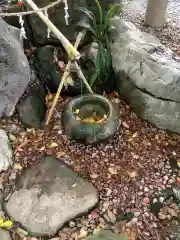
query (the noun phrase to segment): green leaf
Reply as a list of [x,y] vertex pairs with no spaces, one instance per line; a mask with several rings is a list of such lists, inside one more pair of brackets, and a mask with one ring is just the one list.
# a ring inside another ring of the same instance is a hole
[[108,11],[106,14],[104,21],[104,29],[108,29],[107,28],[109,24],[110,19],[116,15],[119,14],[119,13],[121,9],[121,5],[119,4],[114,4]]
[[90,86],[92,87],[94,85],[98,78],[99,73],[97,69],[96,70],[93,74],[89,81]]
[[92,33],[92,36],[93,34],[96,38],[97,36],[96,32],[89,23],[84,22],[80,22],[75,25],[77,26],[87,30],[88,31]]
[[88,16],[89,19],[94,20],[95,16],[93,12],[88,10],[87,8],[83,7],[79,7],[77,10],[83,13],[87,16]]
[[99,14],[99,21],[100,25],[103,24],[103,14],[101,6],[98,0],[95,0],[98,10]]

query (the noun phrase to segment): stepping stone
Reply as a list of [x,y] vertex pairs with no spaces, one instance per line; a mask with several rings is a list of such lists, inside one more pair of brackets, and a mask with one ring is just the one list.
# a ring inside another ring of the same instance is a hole
[[47,156],[41,160],[38,164],[33,165],[23,171],[21,176],[16,180],[16,189],[13,193],[8,201],[4,203],[4,207],[9,216],[15,221],[21,223],[23,227],[27,229],[31,235],[37,237],[52,236],[68,221],[80,214],[86,213],[98,203],[98,195],[97,191],[93,185],[78,175],[61,161],[49,156]]
[[4,230],[0,229],[0,240],[11,240],[11,236],[10,236],[9,232],[8,232]]
[[93,235],[86,238],[86,240],[128,240],[128,238],[123,236],[119,234],[116,234],[108,230],[102,230],[97,234]]

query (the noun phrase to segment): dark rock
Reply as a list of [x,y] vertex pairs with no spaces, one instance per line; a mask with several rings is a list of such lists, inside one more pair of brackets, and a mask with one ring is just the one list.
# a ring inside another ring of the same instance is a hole
[[[61,78],[63,74],[60,70],[58,64],[54,61],[53,56],[54,58],[54,53],[57,52],[58,61],[59,60],[65,60],[64,58],[65,56],[61,49],[56,48],[52,46],[44,46],[46,47],[42,47],[38,48],[34,62],[34,66],[41,82],[45,82],[46,85],[50,92],[54,93],[57,92],[58,87],[60,83]],[[80,79],[78,78],[77,73],[73,72],[72,74],[71,72],[72,80],[68,82],[62,90],[62,93],[74,96],[84,93],[85,89],[84,85]],[[83,71],[86,77],[91,75],[92,73],[92,65],[86,64],[85,57],[80,60]]]
[[98,195],[96,190],[93,185],[82,178],[74,172],[61,161],[51,157],[46,157],[37,164],[31,166],[22,172],[22,175],[17,179],[16,186],[16,191],[13,193],[8,201],[4,203],[4,208],[12,219],[22,224],[31,234],[33,236],[41,237],[54,235],[64,224],[73,218],[88,211],[98,203]]
[[30,128],[34,128],[39,129],[37,128],[42,128],[43,124],[43,119],[44,121],[46,111],[45,94],[45,90],[41,84],[36,83],[36,85],[32,86],[29,90],[28,95],[18,104],[17,109],[18,114],[21,121],[25,127]]
[[[77,22],[81,21],[83,16],[81,15],[79,11],[77,11],[78,7],[82,6],[86,7],[91,10],[96,10],[97,12],[97,7],[95,3],[95,1],[87,0],[68,0],[68,12],[70,16],[69,21],[69,25],[66,25],[64,17],[65,13],[64,12],[64,4],[62,3],[59,4],[55,6],[55,7],[48,10],[48,14],[50,19],[55,25],[64,35],[69,40],[73,42],[75,41],[77,34],[77,32],[75,26]],[[38,15],[34,14],[33,14],[29,16],[29,20],[28,22],[32,30],[34,37],[34,43],[39,44],[47,45],[48,44],[59,44],[60,42],[52,33],[50,39],[47,38],[47,27],[44,23],[39,17]],[[119,0],[100,0],[101,5],[105,11],[106,10],[107,10],[109,6],[110,5],[114,3],[119,3]],[[52,0],[35,0],[35,5],[36,3],[38,7],[43,7],[47,6],[53,2]]]
[[154,124],[160,128],[169,130],[175,132],[180,133],[180,75],[180,60],[175,59],[173,52],[161,44],[157,38],[146,33],[144,33],[137,29],[134,25],[116,17],[112,20],[112,24],[115,28],[112,30],[111,41],[111,46],[113,66],[117,79],[117,89],[124,97],[138,115],[144,119]]
[[158,212],[159,214],[161,207],[162,209],[163,204],[158,201],[156,202],[151,201],[149,205],[150,211],[157,216],[158,216]]
[[128,238],[123,236],[119,234],[116,234],[108,230],[101,230],[100,232],[94,235],[87,237],[86,240],[128,240]]
[[34,62],[34,68],[35,68],[39,78],[41,81],[46,83],[48,88],[51,92],[56,92],[59,85],[61,76],[59,67],[57,65],[53,58],[53,55],[55,51],[56,53],[56,48],[52,46],[44,46],[46,47],[41,47],[37,49],[36,56]]
[[17,103],[24,92],[26,88],[30,81],[30,70],[28,62],[23,50],[22,43],[20,40],[20,30],[9,25],[4,21],[0,19],[0,59],[1,59],[0,64],[0,117],[4,116],[12,116],[14,112]]

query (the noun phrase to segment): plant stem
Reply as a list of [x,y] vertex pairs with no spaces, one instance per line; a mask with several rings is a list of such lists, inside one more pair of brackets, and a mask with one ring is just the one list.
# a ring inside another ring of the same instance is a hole
[[36,11],[37,14],[41,19],[47,26],[55,35],[61,42],[63,46],[68,54],[71,60],[72,59],[79,59],[80,57],[80,53],[75,48],[56,27],[49,19],[48,17],[44,15],[41,11],[38,11],[39,9],[35,3],[31,0],[25,0],[32,9]]

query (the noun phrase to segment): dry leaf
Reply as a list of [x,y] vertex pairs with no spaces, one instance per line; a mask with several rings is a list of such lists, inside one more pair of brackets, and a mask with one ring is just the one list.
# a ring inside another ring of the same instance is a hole
[[57,152],[56,155],[57,158],[60,158],[66,155],[66,153],[62,151],[63,152]]
[[136,240],[137,238],[137,232],[129,230],[130,231],[126,231],[122,233],[123,236],[128,238],[128,240]]
[[22,170],[23,167],[19,164],[14,164],[13,169],[18,170]]
[[126,128],[129,129],[129,123],[128,125],[125,121],[121,124]]
[[12,134],[8,134],[9,138],[12,142],[17,142],[17,137]]
[[65,87],[69,86],[67,85],[74,86],[74,81],[72,75],[73,74],[69,74],[66,78],[64,84]]
[[90,177],[93,179],[97,178],[99,176],[95,173],[91,173],[93,174],[90,174]]
[[177,162],[178,167],[180,168],[180,159],[178,159]]
[[54,148],[58,146],[59,145],[55,142],[53,142],[47,147],[52,148]]
[[95,119],[93,118],[84,118],[86,119],[82,119],[81,122],[84,123],[90,124],[95,123]]
[[80,110],[78,109],[76,109],[75,112],[75,114],[79,114]]
[[72,186],[72,188],[75,188],[76,187],[76,183],[75,182]]
[[135,132],[132,136],[132,138],[136,138],[138,136],[138,132]]
[[38,150],[42,151],[45,150],[45,146],[43,146]]
[[135,171],[131,172],[128,172],[130,177],[133,178],[135,178],[137,176],[137,172]]
[[108,170],[109,171],[111,175],[113,175],[117,174],[117,168],[115,167],[109,167]]

